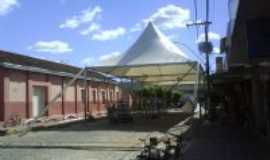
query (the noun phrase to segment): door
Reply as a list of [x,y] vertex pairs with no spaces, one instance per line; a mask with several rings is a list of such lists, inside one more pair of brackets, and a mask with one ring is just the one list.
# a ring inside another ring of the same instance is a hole
[[41,111],[45,106],[45,87],[44,87],[37,86],[33,87],[33,93],[32,102],[33,106],[32,111],[33,117],[34,117],[38,116]]

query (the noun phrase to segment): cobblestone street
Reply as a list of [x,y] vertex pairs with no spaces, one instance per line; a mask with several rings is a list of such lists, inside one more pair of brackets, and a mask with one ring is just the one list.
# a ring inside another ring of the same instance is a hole
[[162,135],[162,132],[166,132],[170,127],[174,126],[188,117],[185,113],[172,113],[164,115],[157,119],[152,120],[144,118],[140,116],[135,117],[134,123],[124,124],[117,124],[113,125],[109,124],[107,120],[101,120],[94,122],[84,122],[73,124],[63,128],[55,128],[36,132],[32,132],[22,137],[19,137],[15,135],[0,138],[0,142],[1,146],[0,151],[0,159],[3,160],[30,160],[34,159],[45,160],[72,160],[76,159],[85,160],[110,160],[108,159],[114,160],[131,159],[136,156],[143,145],[138,139],[141,138],[145,138],[151,135]]

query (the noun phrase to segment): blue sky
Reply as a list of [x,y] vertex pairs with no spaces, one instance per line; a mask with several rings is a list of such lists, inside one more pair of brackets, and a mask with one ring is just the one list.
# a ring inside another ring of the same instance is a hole
[[[186,28],[184,24],[194,20],[194,9],[193,0],[93,0],[14,0],[0,0],[0,49],[46,59],[70,64],[78,66],[83,66],[86,64],[97,64],[103,60],[123,53],[136,39],[141,33],[146,23],[151,20],[156,24],[158,28],[174,42],[183,43],[189,46],[194,50],[197,51],[196,35],[195,28]],[[210,17],[212,22],[210,39],[211,38],[216,48],[219,46],[219,38],[225,35],[228,18],[227,0],[210,0]],[[205,14],[205,9],[204,0],[198,0],[198,20],[204,20]],[[196,59],[196,57],[183,47],[180,46],[191,58]],[[201,27],[200,35],[203,31]]]

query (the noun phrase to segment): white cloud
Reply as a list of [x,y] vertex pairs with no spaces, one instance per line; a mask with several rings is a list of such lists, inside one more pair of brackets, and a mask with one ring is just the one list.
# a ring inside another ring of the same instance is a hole
[[214,47],[213,50],[214,53],[220,53],[220,48],[216,47]]
[[68,28],[73,29],[77,28],[82,24],[89,23],[93,21],[102,11],[102,8],[100,6],[96,6],[93,8],[89,8],[80,12],[80,14],[73,16],[70,18],[66,19],[65,23],[62,24],[58,27],[63,28]]
[[118,28],[110,30],[107,30],[101,31],[97,33],[96,33],[92,36],[92,40],[105,41],[115,39],[119,37],[120,36],[124,35],[126,33],[126,29],[122,27],[118,27]]
[[86,29],[81,31],[80,34],[83,35],[88,35],[94,32],[99,30],[101,28],[99,24],[95,23],[93,23]]
[[106,54],[99,57],[100,62],[101,61],[105,61],[119,56],[121,53],[117,51],[113,52],[109,54]]
[[[213,32],[209,32],[208,36],[209,34],[209,40],[220,40],[221,38],[222,37],[218,34]],[[196,44],[197,43],[201,42],[205,40],[205,34],[203,33],[201,34],[200,34],[198,39],[196,40]]]
[[64,24],[62,24],[58,27],[62,28],[60,29],[64,28],[68,28],[73,29],[77,28],[80,24],[80,21],[78,20],[74,17],[70,19],[67,19]]
[[187,9],[182,8],[178,6],[174,5],[171,4],[164,7],[159,8],[155,13],[150,16],[150,17],[143,20],[144,24],[149,23],[147,22],[151,21],[161,28],[161,29],[166,30],[170,29],[181,28],[186,27],[186,24],[190,18],[190,11]]
[[175,34],[170,34],[172,35],[168,35],[167,38],[171,41],[173,42],[179,40],[179,35]]
[[36,42],[33,46],[28,47],[28,49],[35,50],[33,51],[40,52],[57,53],[64,53],[71,52],[72,50],[69,45],[68,43],[56,40],[54,41],[40,41]]
[[109,62],[107,61],[114,60],[116,58],[118,58],[121,53],[117,51],[113,52],[111,52],[111,53],[100,56],[98,59],[92,57],[88,57],[84,58],[81,62],[83,66],[95,66],[99,64],[106,64]]
[[[194,21],[190,20],[186,22],[186,25],[190,25],[194,24]],[[198,19],[197,18],[196,23],[202,23],[204,21],[202,19]]]
[[134,32],[141,31],[143,29],[143,25],[140,23],[136,23],[136,25],[130,29],[130,32]]
[[168,30],[178,28],[184,28],[189,21],[190,23],[190,11],[189,9],[185,9],[175,5],[170,4],[170,5],[165,6],[160,8],[154,13],[149,17],[142,20],[142,22],[138,23],[129,30],[131,32],[141,31],[150,21],[154,23],[156,25],[161,29],[164,30]]
[[11,11],[15,8],[19,6],[19,4],[17,0],[0,0],[0,16],[3,15],[5,15]]
[[87,57],[85,58],[80,62],[85,66],[89,66],[95,64],[95,59],[91,57]]

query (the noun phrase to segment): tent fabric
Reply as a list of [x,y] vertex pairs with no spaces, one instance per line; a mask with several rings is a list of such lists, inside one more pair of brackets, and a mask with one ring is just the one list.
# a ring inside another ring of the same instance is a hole
[[176,46],[164,35],[161,32],[154,24],[150,22],[142,34],[134,44],[123,54],[112,58],[107,60],[100,64],[100,66],[130,65],[153,64],[169,63],[182,62],[190,61],[190,60],[187,55],[183,52]]
[[171,82],[175,83],[178,81],[182,81],[181,85],[185,82],[188,84],[195,83],[194,80],[196,80],[198,76],[197,63],[195,62],[187,62],[185,63],[173,63],[161,64],[141,65],[119,66],[109,67],[105,66],[101,67],[94,67],[94,69],[100,72],[101,72],[114,75],[120,77],[133,79],[147,83],[156,83],[163,82],[162,85],[165,82]]
[[177,47],[164,35],[150,22],[142,34],[134,44],[123,54],[117,57],[108,60],[99,66],[94,66],[89,68],[101,72],[114,75],[115,76],[129,78],[141,81],[145,83],[164,85],[175,83],[181,81],[181,84],[195,84],[198,76],[198,63],[190,60],[186,54],[185,54]]

